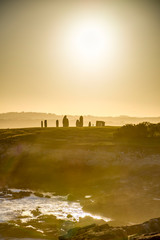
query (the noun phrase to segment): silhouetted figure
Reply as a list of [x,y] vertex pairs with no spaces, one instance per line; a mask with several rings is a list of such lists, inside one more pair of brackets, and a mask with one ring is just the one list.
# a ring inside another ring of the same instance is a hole
[[44,127],[47,128],[47,120],[44,120]]
[[59,127],[59,120],[56,120],[56,127]]
[[80,116],[79,123],[80,127],[83,127],[83,116]]
[[66,115],[65,115],[62,122],[63,123],[63,127],[69,127],[69,121]]
[[88,127],[91,127],[91,122],[89,122]]
[[43,121],[41,121],[41,128],[43,128]]

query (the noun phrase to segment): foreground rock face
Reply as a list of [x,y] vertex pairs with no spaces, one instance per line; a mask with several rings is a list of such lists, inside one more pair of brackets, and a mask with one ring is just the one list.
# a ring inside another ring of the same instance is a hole
[[160,232],[160,218],[154,218],[156,219],[152,219],[141,224],[134,225],[130,226],[126,226],[122,228],[127,232],[128,235],[139,234],[145,234],[149,233]]
[[133,237],[129,239],[133,240],[160,240],[160,233],[153,233],[149,234],[144,234],[137,237]]
[[80,228],[75,228],[68,231],[67,235],[59,237],[59,240],[124,240],[128,239],[133,240],[160,240],[160,218],[155,218],[157,219],[152,219],[144,223],[130,226],[118,227],[112,227],[107,224],[106,224],[99,226],[94,224],[86,227]]
[[105,239],[112,240],[116,239],[115,240],[127,239],[127,233],[121,228],[113,228],[108,226],[110,225],[106,224],[105,225],[99,226],[95,225],[91,225],[83,228],[76,228],[68,231],[68,234],[65,236],[59,237],[60,240],[68,239],[73,240],[81,240],[90,239],[95,240],[99,239],[103,240]]

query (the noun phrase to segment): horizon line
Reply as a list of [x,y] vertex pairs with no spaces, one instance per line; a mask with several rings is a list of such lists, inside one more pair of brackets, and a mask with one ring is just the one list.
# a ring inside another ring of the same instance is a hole
[[115,116],[107,115],[109,116],[103,115],[104,116],[100,115],[96,115],[86,114],[88,115],[84,114],[85,115],[81,114],[59,114],[48,112],[43,112],[27,111],[11,111],[7,112],[0,112],[0,114],[19,113],[17,114],[24,113],[28,113],[43,114],[53,114],[57,116],[66,116],[64,115],[71,116],[81,116],[81,115],[85,117],[96,117],[111,118],[109,117],[114,118],[124,117],[133,118],[160,118],[160,116],[132,116],[123,114],[121,115],[113,115]]

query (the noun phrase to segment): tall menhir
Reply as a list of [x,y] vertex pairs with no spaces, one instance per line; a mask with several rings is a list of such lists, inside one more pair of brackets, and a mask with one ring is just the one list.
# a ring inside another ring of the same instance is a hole
[[83,116],[80,116],[79,122],[79,126],[82,127],[83,127]]
[[56,120],[56,127],[59,127],[59,120]]
[[63,122],[63,127],[69,127],[69,121],[66,115],[63,117],[63,119],[62,124]]
[[44,127],[47,128],[47,120],[44,120]]

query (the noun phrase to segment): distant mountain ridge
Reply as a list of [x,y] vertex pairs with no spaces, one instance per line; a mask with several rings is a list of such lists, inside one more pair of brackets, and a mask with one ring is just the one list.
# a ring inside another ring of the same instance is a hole
[[[55,127],[56,125],[56,120],[58,119],[60,123],[60,126],[62,126],[62,119],[64,115],[57,115],[53,113],[30,112],[29,112],[10,112],[6,113],[0,113],[0,128],[17,128],[36,127],[40,127],[40,121],[45,119],[48,120],[48,127]],[[128,123],[136,124],[140,122],[147,122],[156,123],[160,122],[160,117],[140,117],[120,116],[115,117],[107,116],[101,116],[103,117],[98,116],[84,115],[84,126],[88,126],[89,121],[91,121],[92,125],[95,125],[96,121],[96,120],[100,120],[105,121],[106,126],[107,125],[114,126],[121,126],[125,124],[130,124]],[[75,126],[76,122],[76,121],[79,117],[79,115],[67,115],[69,120],[70,126]]]

